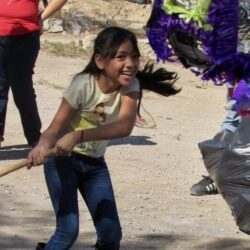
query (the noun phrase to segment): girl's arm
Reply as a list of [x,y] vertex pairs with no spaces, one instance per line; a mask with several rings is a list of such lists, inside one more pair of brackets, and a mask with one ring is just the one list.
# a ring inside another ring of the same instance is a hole
[[[45,131],[41,136],[38,145],[28,154],[29,167],[33,166],[40,165],[44,162],[46,153],[48,149],[54,146],[56,155],[69,155],[72,151],[75,145],[81,142],[82,136],[81,131],[76,131],[70,132],[61,137],[62,134],[69,123],[75,111],[68,103],[64,98],[60,107],[51,124]],[[93,128],[84,130],[84,141],[106,140],[111,139],[119,138],[127,136],[131,133],[135,123],[136,115],[138,92],[132,92],[122,97],[121,105],[117,121],[112,123]]]
[[42,10],[41,17],[40,15],[42,21],[48,18],[54,14],[56,12],[63,7],[63,5],[68,1],[66,0],[51,0],[43,11]]
[[124,137],[130,135],[134,126],[136,117],[137,102],[138,96],[139,94],[136,92],[132,92],[122,97],[122,100],[120,109],[117,121],[96,128],[90,129],[84,131],[84,141],[103,140],[114,139]]
[[122,101],[117,121],[94,128],[83,130],[84,134],[82,139],[82,131],[75,131],[65,134],[61,139],[57,141],[56,145],[57,151],[61,154],[69,154],[73,149],[75,145],[81,142],[86,141],[106,140],[124,137],[129,135],[132,131],[135,122],[136,116],[137,103],[138,93],[136,92],[132,92],[122,97]]
[[[29,166],[35,165],[39,165],[43,163],[47,152],[50,148],[54,147],[57,141],[62,135],[65,129],[68,125],[74,113],[76,112],[67,101],[63,98],[60,106],[53,120],[50,125],[42,134],[37,145],[34,149],[32,149],[28,156]],[[58,153],[56,147],[54,152]]]

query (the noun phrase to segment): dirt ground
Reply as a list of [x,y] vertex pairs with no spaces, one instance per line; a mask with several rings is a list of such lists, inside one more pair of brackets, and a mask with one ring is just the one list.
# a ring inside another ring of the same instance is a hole
[[[123,236],[122,249],[249,249],[250,241],[246,235],[238,231],[229,209],[220,195],[201,197],[190,196],[189,189],[192,184],[198,181],[205,172],[196,142],[211,138],[217,131],[225,113],[224,107],[225,93],[224,87],[215,87],[210,83],[205,85],[197,78],[177,64],[167,64],[166,68],[179,72],[178,86],[182,87],[181,93],[173,97],[164,98],[152,93],[144,93],[143,106],[147,112],[151,114],[157,126],[149,129],[135,127],[131,136],[111,142],[108,148],[106,157],[112,177],[123,230]],[[0,249],[33,249],[37,241],[46,241],[54,229],[54,217],[44,181],[42,166],[30,170],[22,169],[0,178],[1,213],[0,218]],[[81,69],[86,61],[79,59],[54,57],[41,51],[36,67],[35,84],[39,108],[44,128],[49,124],[60,102],[63,90],[67,85],[70,78]],[[0,150],[1,168],[19,161],[26,156],[29,150],[23,135],[18,112],[10,96],[4,147]],[[81,223],[80,235],[73,249],[91,249],[91,245],[95,242],[95,231],[85,205],[79,198],[80,205]],[[142,109],[142,113],[149,121],[153,119]],[[50,86],[47,82],[52,82],[57,88]]]
[[[118,140],[111,141],[107,151],[106,158],[112,178],[123,231],[122,250],[137,250],[166,249],[170,250],[207,249],[221,249],[241,250],[250,249],[250,241],[249,236],[239,231],[228,207],[220,195],[197,197],[191,196],[189,192],[190,186],[201,179],[201,175],[206,173],[197,145],[202,140],[210,139],[219,129],[219,125],[224,117],[225,87],[215,87],[212,83],[205,84],[198,78],[178,64],[165,64],[169,70],[177,71],[179,75],[178,86],[182,87],[181,93],[173,97],[165,98],[152,93],[144,93],[143,106],[147,112],[142,111],[142,115],[149,121],[154,121],[157,126],[151,129],[135,127],[131,136]],[[33,250],[38,241],[47,241],[54,229],[54,217],[44,180],[42,167],[37,167],[30,170],[22,169],[0,178],[0,250]],[[35,70],[34,80],[39,109],[43,124],[43,130],[47,127],[55,113],[62,97],[62,93],[73,75],[81,70],[86,63],[86,59],[56,57],[41,50]],[[24,138],[18,112],[10,95],[5,136],[0,155],[0,169],[26,158],[29,149]],[[79,197],[80,209],[80,234],[72,250],[84,249],[91,250],[95,240],[95,231],[89,214],[85,205]]]

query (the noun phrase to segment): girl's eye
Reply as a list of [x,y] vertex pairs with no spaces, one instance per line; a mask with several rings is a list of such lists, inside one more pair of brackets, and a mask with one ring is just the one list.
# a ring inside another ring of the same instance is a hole
[[125,59],[126,56],[121,54],[122,55],[117,55],[116,58],[121,59]]

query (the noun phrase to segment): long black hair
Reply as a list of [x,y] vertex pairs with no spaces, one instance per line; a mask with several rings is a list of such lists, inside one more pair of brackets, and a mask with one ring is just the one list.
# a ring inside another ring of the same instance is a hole
[[154,69],[154,64],[149,62],[144,66],[144,68],[143,69],[138,71],[136,75],[136,76],[139,81],[140,85],[140,92],[137,109],[137,114],[140,118],[140,109],[143,90],[148,90],[154,92],[163,96],[169,96],[174,95],[180,92],[181,90],[180,88],[176,88],[174,85],[177,80],[178,80],[177,73],[167,71],[166,69],[162,67],[155,70]]
[[[133,44],[134,52],[140,56],[137,39],[134,33],[126,29],[120,27],[112,26],[102,30],[97,36],[95,40],[93,52],[92,56],[89,62],[82,72],[78,74],[89,74],[99,77],[102,71],[96,66],[95,59],[95,55],[98,54],[104,59],[110,59],[114,58],[120,46],[125,42],[129,40]],[[173,85],[177,79],[177,74],[173,72],[169,72],[164,68],[160,68],[154,71],[154,64],[150,63],[147,63],[144,68],[144,69],[137,72],[136,76],[140,83],[140,94],[138,104],[137,114],[140,116],[140,113],[139,113],[143,89],[155,92],[161,95],[166,96],[174,95],[178,93],[181,89],[176,89]]]
[[93,54],[88,64],[85,68],[81,73],[88,73],[95,76],[99,76],[101,74],[101,70],[96,66],[95,59],[95,55],[98,54],[104,59],[110,59],[114,58],[120,46],[125,42],[129,40],[132,44],[134,49],[134,52],[140,56],[140,54],[136,37],[134,33],[126,29],[120,27],[112,26],[107,28],[106,28],[99,33],[95,40],[93,52]]

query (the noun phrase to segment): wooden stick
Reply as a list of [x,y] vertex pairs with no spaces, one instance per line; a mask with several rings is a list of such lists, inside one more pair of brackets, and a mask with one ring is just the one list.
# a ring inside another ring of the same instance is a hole
[[[9,166],[1,167],[0,168],[0,177],[1,177],[17,170],[27,166],[28,164],[28,160],[26,159],[23,160],[15,164]],[[53,148],[51,149],[49,149],[46,155],[46,157],[50,156],[54,154],[55,154],[55,149]]]

